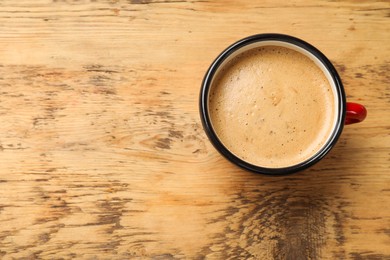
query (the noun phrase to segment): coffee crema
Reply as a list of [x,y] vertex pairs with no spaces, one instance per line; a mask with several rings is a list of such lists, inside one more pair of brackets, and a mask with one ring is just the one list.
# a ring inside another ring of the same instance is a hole
[[257,166],[271,168],[281,168],[295,165],[307,160],[317,153],[325,144],[334,130],[336,109],[335,93],[324,73],[310,58],[295,50],[286,47],[276,46],[263,46],[245,51],[232,59],[218,71],[210,87],[209,98],[209,114],[213,129],[221,142],[229,151],[246,162]]

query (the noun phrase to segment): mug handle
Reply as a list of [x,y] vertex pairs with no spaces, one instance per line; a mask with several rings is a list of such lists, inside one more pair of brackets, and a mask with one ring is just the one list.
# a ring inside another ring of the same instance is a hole
[[367,115],[367,111],[365,107],[362,105],[357,103],[347,102],[346,111],[345,125],[347,125],[361,122],[365,119]]

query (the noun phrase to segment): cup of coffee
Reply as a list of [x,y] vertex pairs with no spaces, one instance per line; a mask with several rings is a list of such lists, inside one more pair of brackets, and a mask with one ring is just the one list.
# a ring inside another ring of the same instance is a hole
[[308,168],[322,159],[336,143],[345,125],[363,121],[367,113],[365,107],[356,103],[347,103],[342,83],[336,70],[329,60],[317,49],[305,41],[291,36],[279,34],[258,34],[240,40],[223,51],[210,66],[202,82],[200,97],[200,111],[203,127],[210,141],[222,155],[235,164],[245,169],[258,173],[273,175],[289,174]]

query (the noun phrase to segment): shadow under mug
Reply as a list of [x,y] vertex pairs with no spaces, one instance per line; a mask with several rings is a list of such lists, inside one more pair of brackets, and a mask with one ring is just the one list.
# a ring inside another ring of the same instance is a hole
[[[240,167],[253,172],[270,175],[279,175],[288,174],[303,170],[311,166],[321,160],[335,145],[343,129],[344,124],[351,124],[360,122],[365,119],[367,112],[364,106],[356,103],[346,102],[345,92],[340,78],[335,68],[325,55],[313,46],[302,40],[288,35],[280,34],[257,34],[240,40],[230,46],[221,53],[213,62],[206,73],[202,83],[200,97],[200,114],[203,127],[209,139],[215,148],[227,159]],[[338,106],[336,124],[328,140],[320,150],[308,159],[295,165],[281,168],[270,168],[252,164],[240,158],[227,149],[225,145],[221,142],[213,128],[209,113],[209,98],[210,90],[214,77],[219,69],[226,65],[227,61],[248,50],[262,46],[268,46],[283,46],[298,51],[313,60],[323,71],[331,82],[334,87]]]

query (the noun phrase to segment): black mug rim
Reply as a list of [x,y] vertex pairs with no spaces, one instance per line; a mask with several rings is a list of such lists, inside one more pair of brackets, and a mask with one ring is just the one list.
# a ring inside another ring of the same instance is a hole
[[[284,175],[294,173],[308,168],[318,162],[333,148],[340,136],[343,129],[346,113],[346,99],[343,85],[339,76],[334,66],[324,54],[312,45],[298,38],[285,34],[269,33],[253,35],[242,39],[232,44],[221,53],[217,57],[210,66],[205,75],[202,83],[199,102],[200,115],[203,128],[212,144],[218,152],[235,165],[252,172],[268,175]],[[299,47],[309,52],[317,58],[325,67],[330,74],[335,85],[338,102],[338,114],[335,127],[328,141],[319,152],[310,158],[298,164],[292,166],[281,168],[271,168],[263,167],[246,162],[228,150],[222,143],[213,129],[208,112],[208,95],[212,79],[217,70],[224,60],[232,54],[243,47],[260,41],[274,41],[285,42]]]

